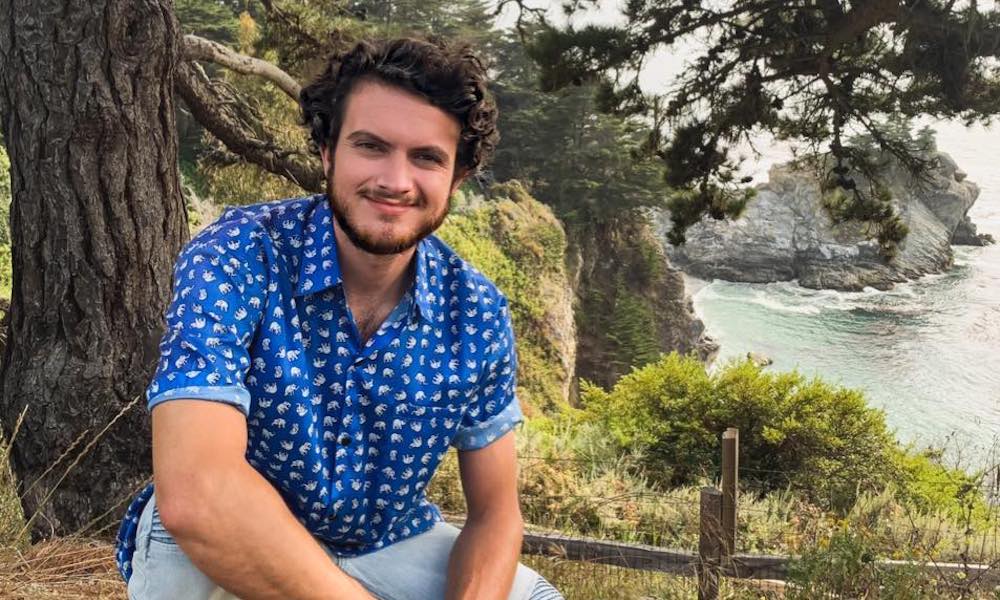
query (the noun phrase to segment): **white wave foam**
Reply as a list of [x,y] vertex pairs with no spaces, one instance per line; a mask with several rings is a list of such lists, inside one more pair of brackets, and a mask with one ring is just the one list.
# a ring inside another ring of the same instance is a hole
[[789,313],[814,315],[822,313],[822,308],[813,304],[794,304],[783,301],[782,299],[766,292],[757,291],[756,293],[747,299],[750,303],[758,305],[774,311]]

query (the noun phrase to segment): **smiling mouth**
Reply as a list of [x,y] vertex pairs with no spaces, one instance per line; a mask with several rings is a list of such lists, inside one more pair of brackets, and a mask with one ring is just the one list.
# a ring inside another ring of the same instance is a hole
[[416,206],[413,204],[379,198],[367,195],[363,195],[363,198],[371,202],[381,205],[401,209]]

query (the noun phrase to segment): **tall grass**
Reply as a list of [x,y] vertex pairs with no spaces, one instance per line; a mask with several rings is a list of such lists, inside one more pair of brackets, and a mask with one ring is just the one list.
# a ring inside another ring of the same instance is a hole
[[[12,468],[10,462],[10,446],[0,434],[0,550],[23,549],[27,547],[29,540],[24,528],[25,520]],[[23,422],[23,411],[13,429],[13,436],[17,435]]]
[[[124,587],[115,565],[112,545],[105,540],[90,539],[84,531],[72,536],[32,544],[29,533],[32,517],[26,517],[23,511],[17,483],[10,462],[11,445],[18,435],[23,435],[21,428],[25,412],[22,412],[13,429],[11,441],[0,439],[0,598],[14,600],[61,600],[119,598],[124,597]],[[129,405],[105,427],[72,456],[68,456],[77,445],[73,445],[50,469],[54,469],[65,458],[70,460],[57,482],[62,482],[109,427],[133,405]]]

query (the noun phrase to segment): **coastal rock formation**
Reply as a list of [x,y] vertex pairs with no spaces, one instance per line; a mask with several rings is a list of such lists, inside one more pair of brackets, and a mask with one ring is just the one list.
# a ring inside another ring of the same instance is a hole
[[952,240],[952,245],[981,246],[989,245],[995,243],[994,237],[990,234],[977,232],[977,227],[972,221],[967,215],[959,224],[955,231]]
[[[868,286],[886,290],[898,282],[945,270],[952,265],[952,243],[985,243],[966,216],[979,194],[979,187],[968,181],[949,155],[937,153],[937,165],[928,175],[929,181],[922,184],[915,181],[898,165],[890,165],[883,175],[902,219],[909,228],[909,236],[900,244],[898,255],[890,262],[882,256],[875,241],[866,239],[864,225],[857,223],[835,224],[821,203],[820,189],[814,173],[784,164],[771,168],[768,182],[758,187],[758,194],[737,221],[718,221],[707,219],[688,230],[686,243],[678,247],[668,246],[668,255],[675,264],[694,277],[749,282],[770,282],[796,279],[805,287],[856,291]],[[668,213],[661,213],[655,216],[659,233],[664,236],[670,225]]]

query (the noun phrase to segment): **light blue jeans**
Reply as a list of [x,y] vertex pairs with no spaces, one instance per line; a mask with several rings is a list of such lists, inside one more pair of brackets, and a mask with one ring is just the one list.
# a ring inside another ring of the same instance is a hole
[[[447,566],[451,550],[460,529],[440,522],[431,530],[372,553],[352,558],[338,557],[327,551],[339,568],[358,581],[379,600],[435,600],[445,598]],[[135,553],[132,560],[133,572],[128,584],[129,600],[239,600],[216,585],[191,562],[154,516],[155,495],[145,507],[138,524]],[[535,589],[548,584],[534,571],[519,563],[509,600],[528,600],[539,597]]]

